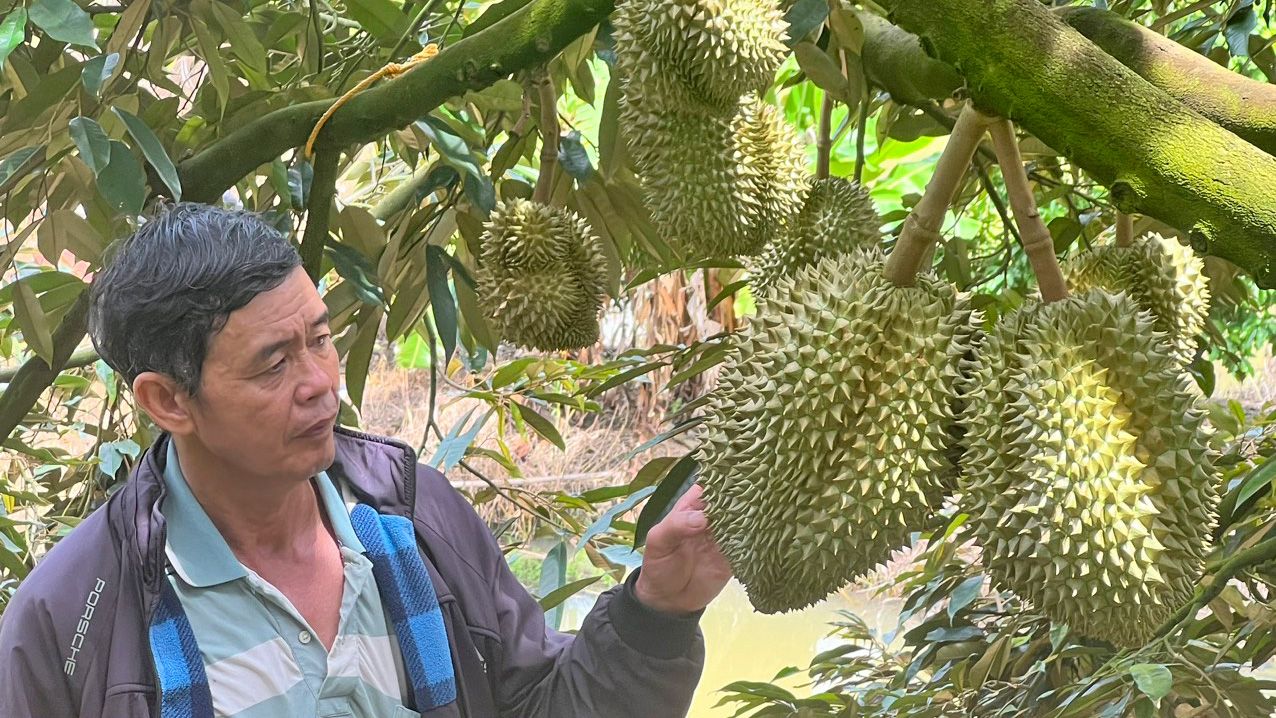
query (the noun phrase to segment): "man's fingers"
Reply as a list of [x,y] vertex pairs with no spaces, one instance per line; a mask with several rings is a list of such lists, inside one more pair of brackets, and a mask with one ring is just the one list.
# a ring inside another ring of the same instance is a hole
[[697,483],[692,485],[688,491],[683,494],[675,504],[672,512],[677,512],[683,510],[702,510],[706,507],[703,498],[703,487]]
[[709,523],[703,511],[686,509],[672,512],[650,530],[646,542],[648,554],[658,554],[674,552],[684,541],[704,534]]

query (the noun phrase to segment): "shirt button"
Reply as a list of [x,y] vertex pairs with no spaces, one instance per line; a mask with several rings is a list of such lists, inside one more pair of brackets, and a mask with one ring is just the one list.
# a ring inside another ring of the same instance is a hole
[[309,631],[304,630],[299,633],[298,638],[299,642],[304,645],[310,643],[312,636]]

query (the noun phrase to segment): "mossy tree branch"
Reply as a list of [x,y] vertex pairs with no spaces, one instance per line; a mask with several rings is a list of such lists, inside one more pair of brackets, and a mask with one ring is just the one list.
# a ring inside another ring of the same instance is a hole
[[985,110],[1014,120],[1109,187],[1119,210],[1152,215],[1187,232],[1196,251],[1221,256],[1252,273],[1261,287],[1276,287],[1276,204],[1269,201],[1270,188],[1276,185],[1276,159],[1208,120],[1122,65],[1035,0],[883,0],[894,22],[922,38],[923,45],[963,73],[974,101]]
[[[334,114],[318,137],[316,149],[366,142],[415,121],[457,94],[486,86],[515,72],[547,61],[612,12],[613,0],[537,0],[480,32],[456,42],[432,58],[404,74],[355,96]],[[261,165],[304,143],[315,123],[332,103],[326,100],[297,104],[268,114],[248,124],[178,165],[186,199],[213,202],[228,188]]]
[[1066,22],[1123,64],[1209,119],[1233,132],[1269,154],[1276,155],[1276,85],[1260,82],[1231,71],[1206,57],[1156,32],[1109,11],[1091,7],[1073,6],[1058,8],[1054,11]]

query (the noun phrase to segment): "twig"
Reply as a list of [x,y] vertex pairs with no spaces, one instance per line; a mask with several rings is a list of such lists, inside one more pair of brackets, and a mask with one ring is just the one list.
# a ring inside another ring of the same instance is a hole
[[539,204],[548,204],[552,196],[553,180],[559,149],[559,133],[557,107],[557,100],[552,81],[547,71],[538,80],[538,87],[540,103],[540,131],[542,143],[539,172],[532,199]]
[[869,113],[870,97],[865,97],[859,106],[859,118],[856,141],[856,161],[854,171],[854,179],[857,184],[862,184],[866,158],[865,150],[866,130]]
[[976,171],[980,179],[981,184],[1002,220],[1003,226],[1014,239],[1016,243],[1022,244],[1022,239],[1019,234],[1017,227],[1011,217],[1003,199],[997,191],[993,183],[985,165],[977,161],[975,165]]
[[1067,285],[1055,254],[1052,236],[1039,214],[1022,160],[1013,128],[1008,120],[998,119],[992,122],[990,129],[1009,198],[1018,224],[1024,248],[1037,280],[1042,299],[1047,303],[1062,300],[1068,296]]
[[1206,606],[1224,590],[1232,578],[1246,569],[1276,560],[1276,538],[1270,538],[1250,548],[1237,553],[1216,571],[1207,584],[1198,588],[1192,600],[1175,612],[1157,631],[1154,637],[1159,638],[1170,635],[1184,623],[1192,619],[1200,609]]
[[832,117],[835,101],[829,92],[825,92],[821,107],[817,139],[817,158],[816,179],[827,179],[830,175],[832,140]]

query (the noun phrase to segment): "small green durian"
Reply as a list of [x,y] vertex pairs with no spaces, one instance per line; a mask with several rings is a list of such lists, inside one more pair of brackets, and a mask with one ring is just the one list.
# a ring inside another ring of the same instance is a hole
[[782,277],[787,276],[828,256],[848,253],[858,248],[877,246],[882,240],[881,220],[868,193],[857,183],[840,177],[809,180],[802,208],[788,227],[769,244],[752,269],[751,286],[759,293],[764,293]]
[[1112,244],[1098,246],[1069,259],[1063,265],[1064,273],[1073,289],[1082,291],[1095,287],[1127,292],[1142,309],[1153,313],[1156,329],[1167,334],[1177,361],[1184,366],[1195,358],[1198,339],[1205,329],[1209,308],[1210,294],[1203,261],[1188,248],[1169,238],[1153,234],[1135,240],[1131,246],[1123,247]]
[[598,317],[605,291],[606,261],[600,241],[585,220],[569,210],[522,199],[498,202],[483,233],[476,279],[481,309],[502,337],[518,345],[548,351],[575,349],[595,344],[599,334]]

